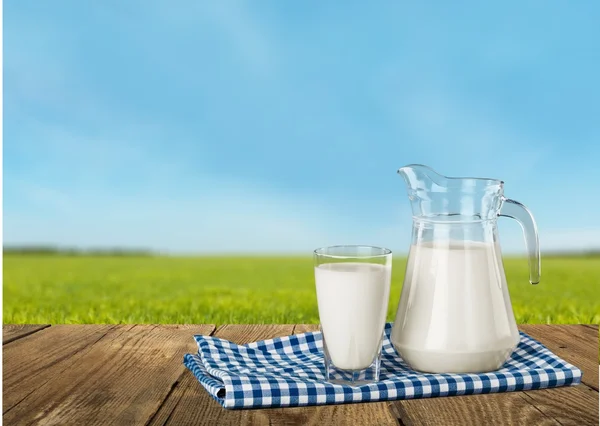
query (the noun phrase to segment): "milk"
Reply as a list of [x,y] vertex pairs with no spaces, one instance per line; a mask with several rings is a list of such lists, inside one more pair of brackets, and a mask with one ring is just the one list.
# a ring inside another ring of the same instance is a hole
[[402,358],[415,369],[428,372],[477,372],[494,370],[500,367],[510,355],[518,343],[519,337],[509,296],[498,244],[469,241],[451,240],[432,243],[421,243],[411,246],[403,289],[391,337],[392,342]]
[[327,263],[315,267],[315,276],[320,320],[328,354],[334,366],[344,370],[360,370],[368,368],[373,362],[380,349],[388,304],[390,286],[391,266],[369,263],[349,263]]

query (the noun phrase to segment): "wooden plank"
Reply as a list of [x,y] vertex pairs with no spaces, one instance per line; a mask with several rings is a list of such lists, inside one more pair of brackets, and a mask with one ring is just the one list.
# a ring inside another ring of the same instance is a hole
[[591,330],[591,336],[593,336],[597,339],[598,339],[599,329],[599,325],[597,324],[579,324],[582,326],[590,330]]
[[582,324],[581,326],[583,327],[583,331],[589,333],[590,337],[595,340],[593,341],[599,342],[597,346],[598,346],[598,360],[600,364],[600,346],[599,325],[595,324]]
[[483,424],[520,425],[561,425],[557,421],[535,408],[533,404],[523,398],[520,394],[516,393],[476,395],[398,401],[392,404],[394,410],[403,425],[413,425],[478,426]]
[[309,332],[319,331],[319,325],[317,324],[296,324],[294,330],[294,334],[299,334]]
[[562,425],[599,425],[599,393],[586,385],[580,385],[578,386],[522,392],[521,394],[531,402],[535,407],[546,415],[555,419]]
[[[150,420],[166,399],[184,370],[182,362],[184,353],[191,351],[196,346],[191,336],[196,333],[209,334],[215,327],[210,325],[198,326],[179,325],[167,326],[138,325],[134,326],[115,326],[93,343],[67,359],[60,360],[60,367],[50,364],[49,368],[54,374],[44,383],[34,383],[35,387],[27,396],[3,416],[4,424],[26,424],[33,423],[56,424],[143,424]],[[77,339],[78,334],[89,334],[89,329],[96,329],[100,326],[71,325],[63,327],[71,334],[71,338],[53,342],[49,347],[65,344]],[[29,356],[23,347],[22,355],[30,357],[30,362],[34,363],[46,356],[43,350]]]
[[30,335],[42,330],[50,326],[50,324],[9,324],[7,325],[3,325],[3,345],[14,341],[19,339]]
[[397,425],[399,424],[390,408],[391,403],[362,403],[339,405],[285,408],[273,409],[256,410],[256,420],[258,424],[273,425],[336,425],[340,424],[357,425]]
[[63,370],[73,360],[78,360],[83,357],[92,345],[104,337],[112,330],[115,326],[103,325],[76,326],[68,325],[57,325],[46,329],[30,336],[13,342],[3,347],[3,414],[10,410],[38,388],[44,385]]
[[[186,371],[178,384],[150,423],[152,425],[191,425],[206,424],[225,425],[270,424],[261,412],[267,410],[225,410],[211,397],[190,372]],[[225,325],[218,328],[214,335],[240,344],[288,335],[293,332],[294,325]]]
[[[481,419],[485,418],[488,424],[575,424],[579,425],[598,424],[598,392],[585,384],[580,386],[511,393],[426,399],[409,401],[397,401],[393,406],[402,422],[406,424],[446,424],[450,425],[469,424],[481,424]],[[523,325],[520,329],[540,341],[559,356],[582,369],[588,381],[597,381],[598,368],[596,363],[597,337],[592,338],[591,328],[571,325],[562,326],[550,325]]]
[[270,324],[260,325],[231,324],[221,326],[215,331],[214,336],[239,344],[245,344],[261,340],[284,336],[292,334],[294,328],[294,324],[282,325],[274,325]]
[[529,324],[519,326],[520,329],[542,343],[550,350],[563,359],[581,369],[583,373],[582,382],[585,384],[598,391],[599,372],[597,359],[598,353],[598,337],[591,328],[580,325],[537,325]]

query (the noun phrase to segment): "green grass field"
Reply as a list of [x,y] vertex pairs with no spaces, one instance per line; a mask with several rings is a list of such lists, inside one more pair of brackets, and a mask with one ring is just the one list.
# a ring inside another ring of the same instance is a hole
[[[172,257],[107,257],[4,255],[4,323],[304,323],[317,323],[318,317],[311,258],[223,257],[176,258]],[[550,257],[542,260],[542,283],[535,287],[528,283],[527,262],[523,259],[504,259],[513,306],[518,323],[600,323],[600,257]],[[394,263],[388,319],[392,320],[399,299],[406,260],[398,259]]]

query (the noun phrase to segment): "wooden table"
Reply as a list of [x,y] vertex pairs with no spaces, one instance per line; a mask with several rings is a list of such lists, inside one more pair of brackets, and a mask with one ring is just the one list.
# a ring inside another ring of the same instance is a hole
[[120,424],[124,425],[271,424],[340,424],[463,425],[499,424],[598,425],[598,325],[522,325],[520,329],[542,342],[555,353],[583,370],[583,384],[573,387],[498,394],[437,398],[407,401],[370,403],[315,407],[234,411],[222,409],[182,365],[183,354],[197,351],[192,334],[210,334],[240,343],[315,330],[315,325],[224,325],[217,328],[212,325],[4,325],[3,330],[3,420],[5,425],[28,424],[62,425]]

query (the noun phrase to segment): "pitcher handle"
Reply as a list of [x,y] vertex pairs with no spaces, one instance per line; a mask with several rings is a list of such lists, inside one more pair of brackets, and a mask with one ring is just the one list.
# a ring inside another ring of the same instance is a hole
[[539,240],[536,223],[530,211],[522,204],[514,200],[503,198],[503,203],[499,216],[509,217],[515,219],[522,227],[525,239],[528,256],[530,280],[530,284],[538,284],[540,280],[541,268]]

